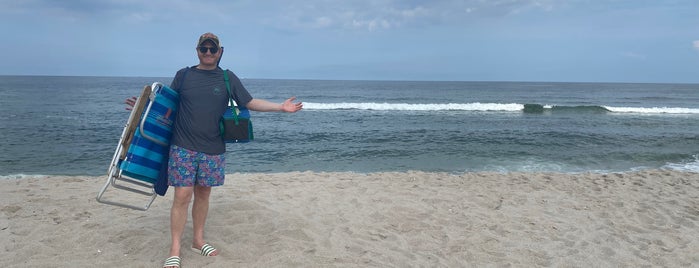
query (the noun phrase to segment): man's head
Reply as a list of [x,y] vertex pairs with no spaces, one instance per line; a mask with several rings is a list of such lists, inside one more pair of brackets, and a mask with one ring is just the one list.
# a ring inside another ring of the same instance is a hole
[[198,57],[200,61],[200,68],[205,69],[213,69],[217,67],[222,53],[223,48],[220,44],[218,37],[212,33],[208,32],[201,35],[197,44],[197,51]]

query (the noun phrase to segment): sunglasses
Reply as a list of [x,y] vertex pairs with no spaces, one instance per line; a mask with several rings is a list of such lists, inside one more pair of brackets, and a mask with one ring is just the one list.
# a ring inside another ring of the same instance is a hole
[[219,49],[216,47],[198,47],[199,52],[203,54],[204,54],[208,51],[207,50],[212,54],[216,54],[217,53]]

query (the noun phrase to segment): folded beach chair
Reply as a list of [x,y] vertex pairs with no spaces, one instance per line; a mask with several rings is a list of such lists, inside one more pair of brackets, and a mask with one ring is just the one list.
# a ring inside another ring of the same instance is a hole
[[[177,105],[179,98],[177,92],[160,83],[156,83],[145,87],[133,108],[121,136],[108,170],[108,180],[97,195],[97,202],[144,211],[148,209],[157,196],[156,187],[166,176],[166,168],[170,141]],[[143,206],[134,205],[124,201],[106,200],[104,194],[111,185],[116,189],[147,196],[147,203]],[[164,195],[164,190],[160,190],[159,194]]]

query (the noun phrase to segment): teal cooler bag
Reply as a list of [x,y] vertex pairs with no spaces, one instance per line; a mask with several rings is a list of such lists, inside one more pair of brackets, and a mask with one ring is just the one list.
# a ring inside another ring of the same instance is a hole
[[[222,137],[226,143],[243,143],[251,141],[254,139],[252,122],[250,119],[250,114],[248,109],[244,108],[240,109],[237,105],[232,105],[227,108],[223,116],[222,116],[220,125]],[[236,103],[231,100],[234,104]]]
[[250,118],[250,113],[247,108],[238,106],[236,102],[233,99],[227,72],[229,71],[225,69],[224,75],[229,97],[229,106],[221,117],[220,126],[221,135],[225,143],[243,143],[252,141],[254,139],[252,122]]

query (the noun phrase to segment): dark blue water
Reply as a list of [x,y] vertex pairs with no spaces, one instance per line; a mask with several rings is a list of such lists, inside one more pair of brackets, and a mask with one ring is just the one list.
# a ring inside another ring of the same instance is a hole
[[[656,168],[667,168],[699,171],[699,84],[550,83],[490,82],[334,81],[302,80],[265,80],[245,79],[244,83],[254,97],[280,102],[291,95],[306,103],[305,110],[295,114],[253,113],[256,140],[252,143],[228,145],[227,172],[346,171],[362,172],[415,170],[453,172],[476,171],[511,171],[612,172]],[[143,87],[157,81],[168,84],[172,78],[0,76],[0,176],[15,177],[19,175],[105,175],[128,114],[124,109],[123,99],[139,94]]]

